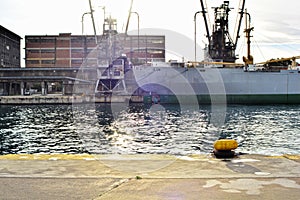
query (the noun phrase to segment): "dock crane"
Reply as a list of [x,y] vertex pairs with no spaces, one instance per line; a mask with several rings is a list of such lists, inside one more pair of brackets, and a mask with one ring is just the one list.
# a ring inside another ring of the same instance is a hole
[[220,7],[214,7],[215,22],[212,33],[211,35],[210,32],[207,21],[206,17],[207,13],[204,6],[203,0],[200,0],[202,11],[203,16],[206,29],[206,36],[208,40],[208,53],[211,58],[215,61],[219,62],[223,62],[234,63],[238,59],[235,53],[239,36],[240,26],[241,28],[241,22],[244,14],[245,0],[243,0],[241,8],[239,13],[240,15],[235,41],[234,42],[229,33],[229,26],[228,28],[229,20],[228,18],[230,10],[229,6],[229,1],[225,1]]
[[294,69],[298,66],[297,65],[296,59],[300,59],[300,56],[292,56],[294,57],[281,58],[275,59],[271,59],[267,61],[258,63],[255,64],[261,64],[266,65],[278,63],[284,62],[288,61],[286,62],[291,62],[291,68]]

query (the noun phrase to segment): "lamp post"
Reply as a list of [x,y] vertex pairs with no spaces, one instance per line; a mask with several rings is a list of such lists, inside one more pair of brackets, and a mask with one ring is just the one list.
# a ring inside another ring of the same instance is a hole
[[89,12],[85,12],[82,16],[82,21],[81,19],[82,25],[82,36],[84,33],[84,16],[87,14],[92,14]]
[[140,25],[140,21],[139,14],[136,12],[130,12],[136,14],[137,15],[138,23],[138,54],[139,52],[139,37]]
[[103,9],[104,19],[105,21],[106,11],[106,7],[105,6],[101,6],[99,7]]
[[104,6],[100,6],[98,7],[103,9],[103,20],[105,23],[106,11],[106,7]]
[[196,29],[197,31],[196,27],[197,29],[196,24],[196,18],[198,13],[199,15],[200,11],[197,11],[194,15],[194,49],[195,47],[194,51],[194,55],[195,53],[194,58],[195,56],[194,60],[196,63],[197,57],[196,59],[197,53],[197,48],[196,33]]

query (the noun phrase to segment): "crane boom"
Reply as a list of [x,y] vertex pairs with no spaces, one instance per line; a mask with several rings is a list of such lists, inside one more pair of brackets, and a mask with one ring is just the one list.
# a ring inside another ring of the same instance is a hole
[[131,2],[128,15],[126,26],[125,33],[126,36],[127,34],[127,33],[129,25],[131,14],[132,10],[133,0],[131,0]]
[[202,11],[201,11],[203,16],[206,29],[206,35],[207,33],[206,37],[208,38],[209,44],[210,42],[210,33],[206,17],[206,13],[207,13],[205,10],[203,0],[200,0],[201,5],[202,9]]
[[243,0],[242,7],[240,13],[240,15],[238,27],[236,34],[236,38],[234,44],[234,48],[236,48],[239,37],[241,37],[239,35],[242,19],[244,14],[245,0]]
[[96,30],[94,18],[93,14],[94,10],[92,8],[91,0],[89,0],[90,12],[92,20],[93,28],[94,29],[95,43],[98,44]]
[[283,61],[287,61],[292,60],[290,61],[295,62],[296,59],[300,59],[300,56],[293,56],[295,57],[291,57],[276,59],[272,59],[264,62],[256,63],[257,64],[266,64],[279,62]]

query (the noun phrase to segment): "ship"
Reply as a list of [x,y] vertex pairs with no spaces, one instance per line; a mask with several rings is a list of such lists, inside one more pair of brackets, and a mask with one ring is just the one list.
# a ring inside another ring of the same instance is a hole
[[[120,96],[129,96],[131,102],[157,103],[178,103],[223,104],[300,104],[300,71],[295,60],[300,58],[299,56],[294,56],[287,58],[275,59],[260,63],[253,64],[253,57],[250,52],[251,46],[251,31],[253,31],[250,14],[245,9],[245,0],[243,0],[239,13],[238,31],[234,40],[230,36],[228,29],[230,7],[229,6],[229,1],[224,1],[222,5],[214,8],[215,19],[212,33],[210,32],[207,21],[207,13],[204,6],[203,0],[201,0],[202,12],[206,30],[206,36],[208,41],[208,45],[205,49],[209,59],[201,61],[182,62],[172,61],[165,63],[157,63],[153,62],[137,66],[133,66],[125,55],[118,57],[106,68],[99,68],[98,73],[98,79],[95,90],[96,96],[103,96],[107,97]],[[242,17],[246,17],[246,24],[244,32],[247,39],[247,55],[243,57],[244,64],[236,64],[237,57],[235,52],[241,26]]]

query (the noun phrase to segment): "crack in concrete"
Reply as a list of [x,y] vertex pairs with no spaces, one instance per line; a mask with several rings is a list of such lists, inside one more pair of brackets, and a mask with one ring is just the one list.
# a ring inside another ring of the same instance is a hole
[[122,179],[120,180],[115,182],[111,185],[108,187],[107,191],[104,192],[99,195],[95,200],[99,199],[106,194],[121,186],[121,185],[126,183],[132,179]]

